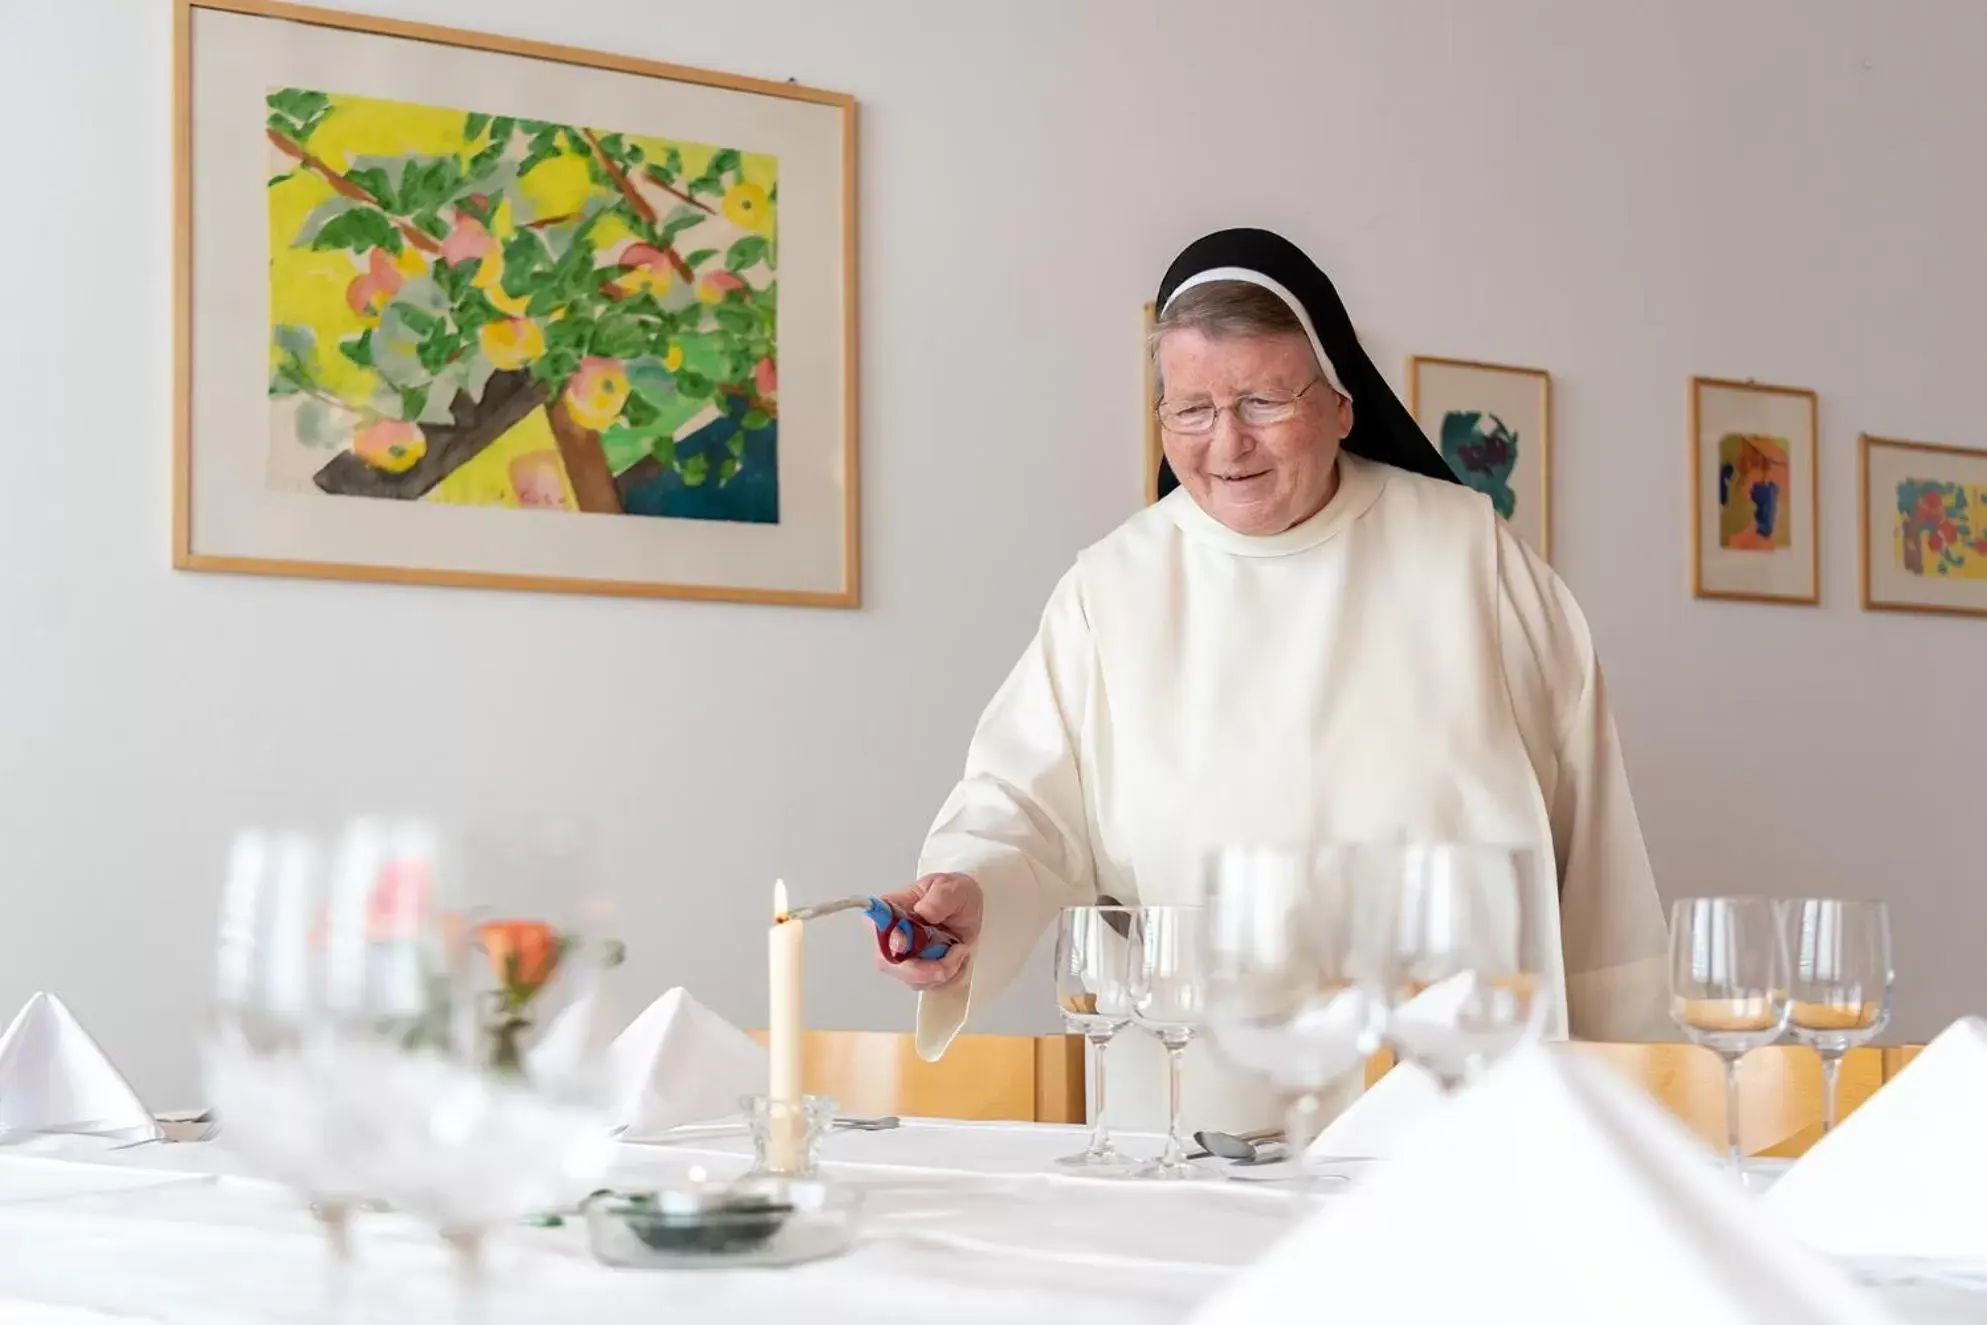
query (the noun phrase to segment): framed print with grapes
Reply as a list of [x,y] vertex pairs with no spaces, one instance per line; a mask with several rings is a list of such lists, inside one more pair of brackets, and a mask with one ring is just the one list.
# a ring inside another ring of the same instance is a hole
[[258,0],[177,0],[177,364],[174,565],[194,570],[837,606],[858,604],[854,99],[842,94],[590,51]]
[[1690,415],[1693,591],[1697,597],[1810,605],[1819,603],[1819,558],[1816,395],[1807,389],[1694,377]]
[[1987,616],[1987,450],[1864,436],[1861,440],[1861,520],[1863,605],[1865,609]]
[[1512,530],[1543,559],[1550,560],[1550,374],[1540,369],[1415,355],[1408,363],[1409,410],[1460,482],[1486,495]]

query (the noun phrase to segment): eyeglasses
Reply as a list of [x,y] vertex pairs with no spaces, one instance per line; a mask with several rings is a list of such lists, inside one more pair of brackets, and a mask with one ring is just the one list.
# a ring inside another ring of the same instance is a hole
[[1298,401],[1324,379],[1316,377],[1302,389],[1291,395],[1255,393],[1240,396],[1230,406],[1219,406],[1210,402],[1162,403],[1154,411],[1164,427],[1178,434],[1195,435],[1212,431],[1224,409],[1232,411],[1238,422],[1248,426],[1269,426],[1289,421],[1298,411]]

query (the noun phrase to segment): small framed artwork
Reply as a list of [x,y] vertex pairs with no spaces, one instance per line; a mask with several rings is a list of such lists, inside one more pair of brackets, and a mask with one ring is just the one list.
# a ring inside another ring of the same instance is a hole
[[1544,370],[1416,355],[1408,364],[1409,409],[1460,481],[1488,496],[1502,517],[1541,558],[1550,558],[1550,376]]
[[858,604],[854,100],[843,94],[547,44],[262,0],[177,0],[175,40],[177,327],[174,565],[190,570],[850,607]]
[[1864,609],[1987,616],[1987,451],[1866,436],[1861,439],[1862,596]]
[[1162,433],[1157,414],[1157,375],[1153,355],[1152,337],[1156,326],[1156,304],[1149,302],[1144,305],[1140,346],[1144,366],[1143,419],[1143,492],[1146,505],[1156,501],[1163,495],[1158,492],[1160,467],[1163,459]]
[[1811,390],[1705,378],[1692,379],[1691,440],[1693,591],[1696,597],[1811,605],[1819,602],[1819,564],[1817,456],[1817,398]]

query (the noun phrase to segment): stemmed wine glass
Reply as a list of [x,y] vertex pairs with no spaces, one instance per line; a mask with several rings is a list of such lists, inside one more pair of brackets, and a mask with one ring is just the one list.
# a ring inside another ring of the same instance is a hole
[[1057,1000],[1070,1031],[1085,1035],[1090,1051],[1092,1134],[1084,1151],[1058,1159],[1060,1165],[1096,1170],[1118,1171],[1128,1163],[1112,1144],[1107,1120],[1105,1086],[1105,1053],[1113,1037],[1131,1018],[1130,992],[1133,958],[1135,908],[1117,905],[1066,907],[1060,915],[1054,957]]
[[1185,1180],[1206,1176],[1188,1161],[1186,1145],[1181,1132],[1181,1063],[1185,1050],[1202,1021],[1204,989],[1202,963],[1205,950],[1202,934],[1205,913],[1196,906],[1144,907],[1133,920],[1138,948],[1130,988],[1132,1020],[1157,1038],[1167,1052],[1169,1089],[1168,1134],[1161,1156],[1132,1175],[1137,1178]]
[[1671,1016],[1692,1042],[1712,1049],[1722,1060],[1725,1072],[1728,1161],[1732,1174],[1745,1181],[1739,1134],[1738,1066],[1745,1053],[1771,1044],[1782,1035],[1788,1015],[1788,959],[1774,902],[1759,897],[1679,898],[1671,908]]
[[1824,1085],[1823,1135],[1833,1129],[1837,1119],[1837,1091],[1840,1061],[1848,1050],[1871,1041],[1888,1024],[1893,980],[1889,918],[1886,904],[1872,900],[1800,899],[1781,903],[1790,974],[1787,1023],[1795,1038],[1815,1051],[1821,1060]]
[[1402,1058],[1420,1065],[1451,1093],[1519,1045],[1540,1038],[1549,1004],[1537,966],[1540,947],[1528,930],[1533,921],[1526,891],[1536,856],[1529,848],[1450,843],[1368,848],[1367,868],[1392,877],[1397,889],[1387,904],[1380,979],[1388,1002],[1387,1037]]
[[1301,1168],[1320,1112],[1322,1090],[1358,1069],[1378,1047],[1384,1027],[1384,1007],[1371,983],[1359,979],[1362,956],[1369,956],[1374,937],[1369,889],[1362,887],[1356,853],[1340,849],[1315,853],[1290,847],[1234,846],[1212,852],[1204,867],[1205,1022],[1218,1050],[1238,1066],[1266,1078],[1285,1103],[1285,1139],[1292,1161]]

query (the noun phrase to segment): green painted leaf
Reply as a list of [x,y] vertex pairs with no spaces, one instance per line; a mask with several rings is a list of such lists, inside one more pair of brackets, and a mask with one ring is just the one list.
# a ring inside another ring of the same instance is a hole
[[715,176],[738,170],[741,164],[741,154],[737,149],[725,148],[716,153],[706,173]]
[[299,364],[308,364],[315,354],[316,338],[313,330],[304,326],[289,324],[281,324],[274,329],[273,337],[278,347],[287,358]]
[[717,254],[718,250],[709,248],[695,250],[685,257],[685,263],[695,271]]
[[579,129],[562,125],[563,130],[570,152],[576,155],[592,156],[592,149]]
[[656,163],[649,163],[644,168],[643,172],[651,181],[666,186],[674,186],[676,178],[676,172]]
[[404,388],[399,393],[403,421],[418,421],[427,404],[429,388],[424,385],[418,387]]
[[395,308],[403,322],[413,331],[425,336],[444,321],[436,315],[408,303],[396,303]]
[[742,457],[745,449],[745,438],[742,432],[735,432],[726,440],[726,448],[730,455],[735,458]]
[[664,470],[674,470],[677,466],[676,443],[674,438],[664,435],[655,438],[651,445],[651,453]]
[[769,247],[768,242],[763,236],[751,235],[740,239],[732,245],[726,255],[726,267],[736,273],[747,269],[766,257]]
[[491,120],[489,128],[490,137],[494,143],[501,144],[507,143],[512,134],[517,122],[514,117],[506,116],[496,116]]
[[387,171],[377,167],[368,167],[346,171],[346,178],[372,195],[384,207],[398,211],[395,193]]
[[742,465],[740,460],[734,457],[728,457],[721,464],[718,471],[719,486],[723,487],[740,472]]
[[699,453],[679,462],[678,468],[683,484],[687,487],[701,487],[709,478],[709,458],[707,454]]
[[675,386],[680,395],[697,399],[705,399],[715,394],[716,386],[710,379],[695,371],[685,368],[675,374]]
[[272,114],[266,120],[267,127],[272,131],[294,141],[303,137],[301,128],[287,116]]
[[272,374],[268,393],[273,397],[287,397],[300,394],[303,388],[289,372],[280,370]]
[[311,244],[314,250],[347,250],[362,254],[377,246],[397,254],[401,249],[401,240],[397,228],[385,215],[376,209],[360,206],[340,214],[325,224]]
[[724,192],[724,187],[721,181],[707,173],[690,182],[687,188],[687,192],[694,196],[699,194],[720,195]]
[[329,109],[329,97],[321,92],[295,88],[287,88],[268,94],[265,102],[270,108],[283,114],[298,122],[303,122],[322,115]]
[[748,335],[758,326],[758,317],[751,308],[728,301],[712,306],[712,314],[721,328],[735,335]]
[[426,210],[413,217],[413,225],[436,240],[445,239],[449,231],[449,227],[434,210]]
[[765,429],[771,422],[771,416],[765,411],[754,407],[746,413],[741,423],[741,427],[747,431],[757,431]]
[[640,429],[653,425],[660,418],[660,410],[639,392],[631,392],[624,406],[621,417],[631,428]]
[[340,342],[339,349],[342,355],[351,362],[360,367],[369,368],[373,366],[371,350],[372,330],[368,329],[357,337]]
[[487,113],[471,112],[465,116],[464,133],[465,138],[473,140],[482,134],[489,125],[491,118]]
[[637,319],[611,311],[597,322],[589,342],[593,355],[619,359],[635,356],[648,346],[646,330]]

